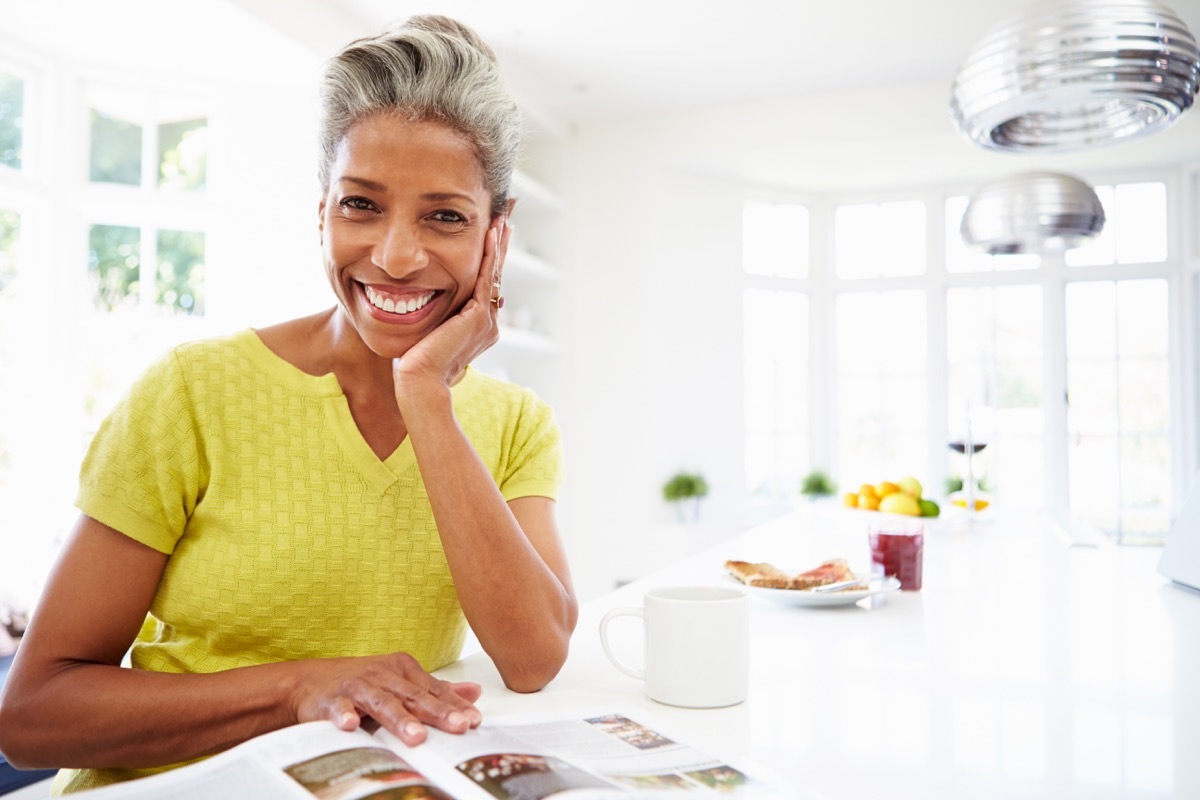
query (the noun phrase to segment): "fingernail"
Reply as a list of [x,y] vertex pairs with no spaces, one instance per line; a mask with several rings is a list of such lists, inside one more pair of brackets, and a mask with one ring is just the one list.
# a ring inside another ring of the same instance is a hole
[[470,727],[466,717],[461,713],[455,711],[449,713],[447,716],[447,723],[451,726],[456,728],[465,727]]
[[419,722],[413,721],[408,721],[404,727],[404,731],[408,736],[413,737],[420,736],[423,732],[423,727]]

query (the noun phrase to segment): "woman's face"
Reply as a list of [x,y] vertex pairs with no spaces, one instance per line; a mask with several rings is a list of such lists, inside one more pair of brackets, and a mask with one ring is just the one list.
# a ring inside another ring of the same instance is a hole
[[472,293],[478,277],[485,237],[491,222],[491,194],[485,187],[484,172],[468,140],[456,130],[434,121],[409,122],[389,115],[376,115],[356,123],[341,141],[332,166],[329,187],[320,205],[320,228],[326,273],[347,319],[373,353],[392,358],[400,356],[443,321],[458,312]]

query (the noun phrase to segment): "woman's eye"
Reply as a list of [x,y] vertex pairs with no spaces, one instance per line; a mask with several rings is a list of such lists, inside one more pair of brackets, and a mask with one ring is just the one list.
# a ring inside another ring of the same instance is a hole
[[466,217],[458,212],[448,210],[436,211],[431,215],[434,220],[441,223],[458,224],[464,224],[468,221]]
[[354,210],[372,210],[373,204],[368,200],[361,197],[346,197],[339,204],[344,208]]

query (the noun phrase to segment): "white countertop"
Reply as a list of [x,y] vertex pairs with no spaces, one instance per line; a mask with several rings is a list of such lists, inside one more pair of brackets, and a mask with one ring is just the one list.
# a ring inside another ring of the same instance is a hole
[[[1156,573],[1159,548],[1068,547],[1051,523],[1037,515],[999,517],[970,529],[949,519],[931,520],[925,536],[924,588],[846,607],[800,608],[753,599],[750,697],[743,705],[717,710],[674,709],[646,699],[639,682],[621,673],[606,660],[598,639],[598,619],[613,606],[636,605],[649,585],[726,582],[724,559],[763,560],[797,572],[832,557],[847,557],[856,571],[867,567],[867,513],[817,505],[756,528],[584,605],[567,664],[553,683],[534,695],[506,691],[488,657],[478,653],[439,672],[443,678],[481,682],[484,715],[600,709],[622,711],[700,749],[785,785],[797,797],[860,798],[1200,798],[1200,593],[1176,587]],[[640,655],[641,628],[634,622],[610,631],[631,660]]]

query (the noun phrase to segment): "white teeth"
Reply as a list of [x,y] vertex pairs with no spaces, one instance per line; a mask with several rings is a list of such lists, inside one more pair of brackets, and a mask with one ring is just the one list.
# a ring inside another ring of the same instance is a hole
[[428,292],[418,297],[410,298],[406,301],[402,299],[398,301],[375,290],[368,286],[364,286],[367,298],[374,306],[389,313],[404,314],[413,312],[422,308],[433,298],[435,292]]

